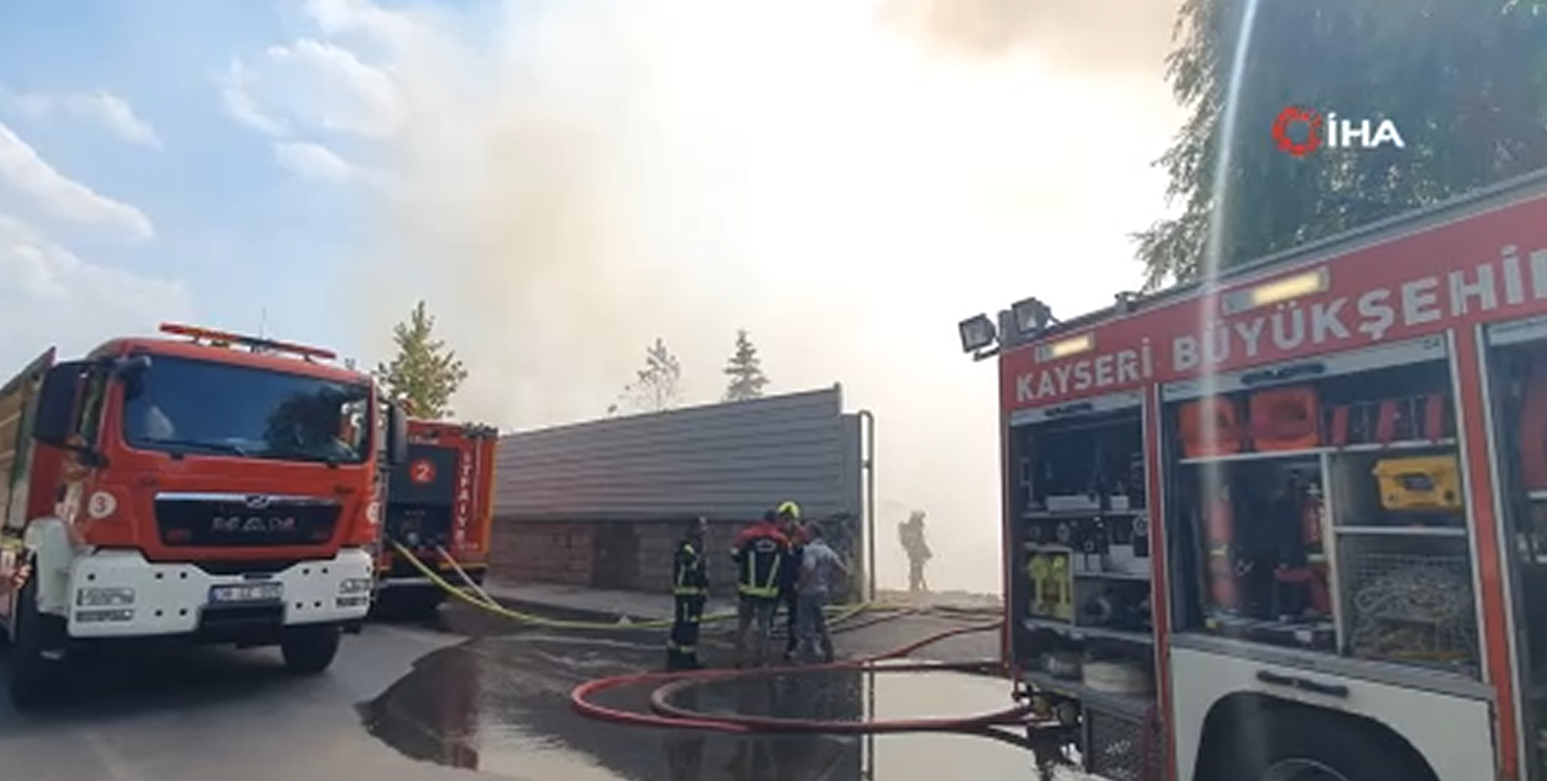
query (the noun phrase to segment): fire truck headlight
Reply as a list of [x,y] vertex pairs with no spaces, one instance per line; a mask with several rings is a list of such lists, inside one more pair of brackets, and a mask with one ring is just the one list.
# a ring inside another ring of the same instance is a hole
[[372,590],[373,584],[372,578],[348,578],[341,581],[339,587],[339,593],[343,595],[349,595],[366,593]]
[[133,588],[113,587],[86,587],[77,590],[76,604],[80,607],[112,607],[133,605],[135,600],[135,592]]
[[963,353],[974,353],[989,347],[995,342],[997,335],[993,321],[986,314],[979,314],[960,322],[958,327]]

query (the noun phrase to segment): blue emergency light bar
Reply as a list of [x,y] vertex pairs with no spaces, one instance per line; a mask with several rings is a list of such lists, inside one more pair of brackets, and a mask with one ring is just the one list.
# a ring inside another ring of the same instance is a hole
[[162,323],[159,329],[161,333],[189,337],[196,341],[205,340],[215,345],[242,345],[254,352],[265,352],[286,353],[309,359],[335,360],[337,356],[334,351],[270,339],[249,336],[206,328],[170,323]]

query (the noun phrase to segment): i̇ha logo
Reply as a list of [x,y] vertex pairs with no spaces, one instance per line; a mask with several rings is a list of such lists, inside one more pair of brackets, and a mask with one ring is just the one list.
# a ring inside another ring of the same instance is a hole
[[1372,149],[1388,145],[1398,148],[1405,148],[1405,142],[1394,122],[1389,119],[1374,121],[1367,119],[1353,120],[1339,117],[1335,112],[1327,112],[1325,116],[1313,110],[1296,106],[1288,106],[1281,111],[1274,122],[1272,132],[1276,145],[1285,152],[1295,157],[1304,157],[1324,147],[1332,149]]

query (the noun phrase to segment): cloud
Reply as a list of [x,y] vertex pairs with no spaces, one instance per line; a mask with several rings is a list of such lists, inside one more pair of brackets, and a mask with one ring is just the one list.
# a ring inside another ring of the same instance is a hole
[[35,200],[41,208],[56,217],[80,223],[111,228],[132,239],[142,240],[154,237],[154,229],[148,217],[137,208],[99,194],[89,187],[63,175],[44,160],[37,151],[5,124],[0,123],[0,185],[8,185]]
[[129,103],[122,98],[102,90],[89,92],[56,94],[9,92],[0,87],[0,96],[4,96],[21,115],[36,123],[45,123],[61,117],[73,117],[95,123],[128,142],[158,149],[162,146],[161,140],[149,123],[137,116]]
[[295,141],[276,141],[273,145],[274,161],[283,169],[301,178],[338,182],[352,179],[357,173],[352,166],[326,147],[313,142]]
[[191,292],[181,283],[144,277],[84,261],[18,218],[0,212],[0,280],[0,332],[7,335],[0,343],[0,372],[14,370],[53,344],[70,353],[79,353],[112,336],[150,330],[158,320],[182,318],[193,311]]
[[395,46],[408,45],[415,38],[415,26],[412,20],[405,15],[380,8],[365,0],[303,0],[303,12],[313,20],[324,34],[331,36],[359,34],[369,39]]
[[252,79],[241,59],[233,59],[224,73],[216,81],[224,110],[236,122],[266,135],[281,136],[288,134],[289,129],[286,123],[262,110],[253,96],[249,92]]
[[305,38],[288,44],[271,46],[254,60],[236,60],[221,85],[226,109],[238,121],[271,135],[284,135],[292,123],[320,130],[378,139],[392,135],[401,124],[406,111],[398,86],[388,74],[363,62],[354,52],[328,42]]

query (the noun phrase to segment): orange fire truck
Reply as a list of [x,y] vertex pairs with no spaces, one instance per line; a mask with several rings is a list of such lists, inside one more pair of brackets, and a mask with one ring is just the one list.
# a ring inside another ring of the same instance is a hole
[[94,641],[159,637],[253,646],[278,644],[288,667],[301,674],[320,672],[332,663],[342,631],[357,627],[370,606],[380,461],[398,462],[406,452],[406,419],[394,405],[377,412],[377,393],[369,377],[325,362],[335,357],[326,350],[187,326],[163,325],[162,332],[177,339],[125,337],[108,341],[79,361],[57,362],[51,349],[0,389],[0,582],[13,582],[25,566],[31,577],[0,595],[0,628],[12,643],[9,691],[22,708],[46,699],[70,648]]
[[488,566],[493,516],[494,462],[499,430],[482,425],[411,419],[408,423],[408,448],[406,460],[393,470],[387,484],[382,548],[377,557],[377,603],[383,614],[407,616],[432,612],[447,595],[394,550],[389,543],[396,542],[409,549],[421,562],[439,567],[448,581],[462,585],[454,567],[459,567],[476,583],[481,584]]
[[1206,282],[1145,296],[1124,294],[1108,309],[1062,323],[1036,298],[960,323],[963,350],[998,361],[1001,385],[1006,621],[1002,652],[1016,674],[1016,691],[1047,717],[1041,740],[1076,747],[1086,769],[1104,778],[1226,781],[1547,780],[1547,258],[1547,176],[1538,175],[1235,269]]

